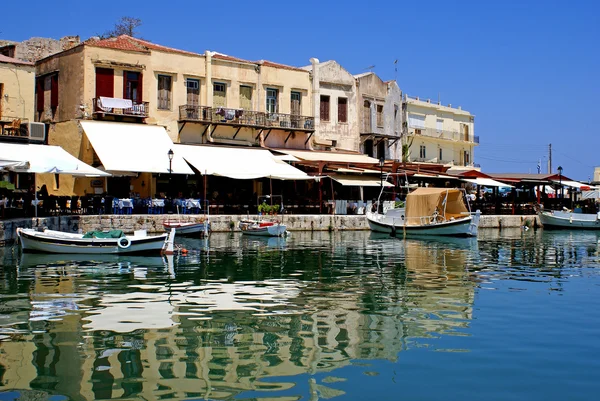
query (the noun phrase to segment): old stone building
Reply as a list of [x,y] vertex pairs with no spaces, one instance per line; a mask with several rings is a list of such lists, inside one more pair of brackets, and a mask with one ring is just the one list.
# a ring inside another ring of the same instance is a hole
[[0,54],[10,57],[25,61],[34,62],[51,55],[66,50],[79,44],[80,40],[80,36],[67,36],[57,39],[36,37],[20,42],[5,40],[0,40]]

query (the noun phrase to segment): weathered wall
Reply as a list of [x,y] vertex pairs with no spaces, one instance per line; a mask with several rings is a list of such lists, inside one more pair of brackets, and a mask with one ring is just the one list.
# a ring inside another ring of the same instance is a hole
[[[311,59],[316,61],[310,68],[313,73],[313,81],[316,81],[313,104],[316,130],[315,137],[315,142],[337,141],[336,148],[351,151],[359,151],[360,139],[357,112],[357,95],[355,78],[334,60],[320,63],[315,59]],[[330,96],[330,121],[321,121],[320,116],[320,95]],[[347,98],[347,123],[338,122],[337,99],[341,97]]]
[[0,47],[8,45],[15,45],[15,51],[14,58],[27,61],[34,62],[41,59],[62,51],[72,48],[80,43],[80,36],[66,36],[58,40],[50,38],[44,38],[36,37],[20,42],[0,40]]
[[0,81],[3,85],[3,93],[0,100],[1,119],[5,120],[16,119],[25,119],[30,121],[34,121],[35,68],[33,65],[20,65],[9,63],[0,63]]

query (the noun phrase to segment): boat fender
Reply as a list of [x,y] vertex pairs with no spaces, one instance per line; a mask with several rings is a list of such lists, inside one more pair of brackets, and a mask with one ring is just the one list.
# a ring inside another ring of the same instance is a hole
[[569,220],[570,224],[572,224],[573,220],[573,218],[571,215]]
[[122,249],[126,249],[130,247],[131,246],[131,242],[129,238],[125,237],[121,237],[117,242],[118,246]]

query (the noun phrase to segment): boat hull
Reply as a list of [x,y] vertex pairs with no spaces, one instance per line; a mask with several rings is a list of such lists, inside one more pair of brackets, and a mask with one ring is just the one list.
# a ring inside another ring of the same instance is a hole
[[287,235],[287,229],[286,225],[281,224],[277,223],[275,224],[262,226],[256,222],[250,222],[242,221],[239,225],[243,235],[257,236],[270,237],[281,237]]
[[160,254],[165,244],[168,234],[155,236],[139,237],[132,236],[128,237],[100,239],[92,238],[80,238],[79,236],[66,234],[59,236],[27,229],[17,229],[17,233],[20,246],[23,252],[55,253],[70,254]]
[[462,218],[433,224],[421,225],[404,225],[403,220],[399,220],[396,222],[388,220],[382,215],[375,213],[367,213],[367,218],[369,226],[372,231],[391,234],[398,237],[411,236],[461,236],[466,237],[477,236],[477,232],[479,219],[479,214]]
[[[202,235],[205,231],[205,222],[195,223],[190,223],[170,222],[166,222],[162,224],[166,231],[170,231],[173,227],[177,236],[192,236],[197,234]],[[208,224],[207,231],[210,231],[210,223],[206,223]]]
[[587,214],[558,211],[542,211],[538,213],[540,222],[544,228],[576,229],[600,230],[600,220],[598,214]]

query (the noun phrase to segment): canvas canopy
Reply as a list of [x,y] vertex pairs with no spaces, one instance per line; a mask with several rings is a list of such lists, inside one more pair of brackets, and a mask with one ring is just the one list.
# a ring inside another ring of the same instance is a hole
[[454,218],[459,218],[466,217],[469,213],[463,199],[463,192],[457,189],[441,188],[427,188],[419,187],[407,195],[405,216],[407,225],[422,225],[426,218],[428,223],[430,218],[437,211],[438,215],[445,216],[446,220],[450,220]]

